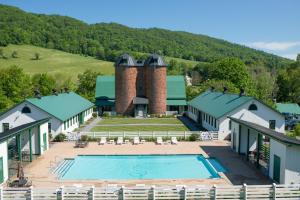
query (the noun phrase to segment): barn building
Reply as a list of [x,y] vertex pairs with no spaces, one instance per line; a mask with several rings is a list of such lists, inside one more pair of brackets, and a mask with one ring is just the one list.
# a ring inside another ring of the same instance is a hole
[[0,137],[2,132],[4,132],[8,130],[19,126],[25,124],[46,118],[50,118],[48,125],[48,132],[53,134],[54,136],[59,133],[65,133],[70,132],[77,128],[86,121],[92,117],[92,111],[94,104],[77,94],[73,92],[67,92],[63,93],[56,93],[52,95],[48,96],[42,96],[37,95],[36,97],[32,98],[25,99],[24,101],[8,110],[0,116]]
[[207,91],[201,94],[189,102],[188,103],[188,110],[187,114],[189,118],[190,118],[196,122],[205,129],[211,131],[218,131],[219,135],[219,139],[224,139],[230,137],[231,129],[231,125],[228,116],[247,121],[252,122],[265,127],[270,128],[276,131],[284,133],[285,123],[285,119],[283,115],[277,111],[270,107],[253,97],[249,96],[245,96],[243,91],[241,90],[240,94],[232,94],[228,93],[225,87],[223,92],[219,92],[212,90]]
[[155,54],[151,55],[144,61],[135,61],[135,59],[128,54],[124,54],[115,62],[115,76],[98,76],[96,82],[96,93],[95,91],[96,104],[100,115],[106,112],[113,114],[118,114],[144,117],[150,114],[181,114],[185,109],[186,104],[185,81],[183,76],[167,76],[167,66],[161,56]]
[[282,184],[300,184],[300,140],[287,136],[282,133],[259,124],[247,121],[234,117],[228,117],[231,122],[231,148],[236,152],[242,156],[248,161],[258,168],[266,175],[276,182]]
[[48,124],[49,118],[45,118],[18,126],[15,127],[0,133],[0,184],[6,181],[17,173],[18,163],[21,162],[24,164],[32,162],[36,158],[44,153],[49,148],[48,131]]

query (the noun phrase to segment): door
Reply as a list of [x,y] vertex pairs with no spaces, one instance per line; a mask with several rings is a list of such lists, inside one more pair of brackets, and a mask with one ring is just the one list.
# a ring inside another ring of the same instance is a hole
[[84,119],[83,118],[83,113],[80,113],[79,116],[79,123],[82,124],[83,124]]
[[144,115],[144,106],[142,105],[138,105],[138,115],[139,117],[143,117]]
[[0,184],[3,183],[4,179],[4,175],[3,162],[3,157],[0,157]]
[[43,145],[44,143],[43,148],[44,151],[47,150],[48,146],[47,139],[47,135],[45,132],[43,135]]
[[198,111],[198,116],[197,121],[202,127],[202,112],[200,111]]
[[280,183],[280,170],[281,160],[279,156],[275,155],[274,156],[274,161],[273,166],[274,164],[273,169],[273,180],[274,180],[279,183]]

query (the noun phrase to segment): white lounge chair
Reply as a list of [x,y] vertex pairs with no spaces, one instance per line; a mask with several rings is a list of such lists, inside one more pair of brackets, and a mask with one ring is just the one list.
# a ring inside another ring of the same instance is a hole
[[178,144],[177,138],[176,137],[172,137],[171,140],[171,144]]
[[134,137],[133,144],[135,145],[140,144],[140,142],[139,137]]
[[119,145],[123,144],[123,137],[118,137],[117,142],[116,144]]
[[163,144],[163,140],[162,137],[157,137],[157,139],[156,144],[160,144],[159,145]]
[[107,140],[106,137],[101,137],[101,140],[99,141],[99,145],[103,145],[106,144]]

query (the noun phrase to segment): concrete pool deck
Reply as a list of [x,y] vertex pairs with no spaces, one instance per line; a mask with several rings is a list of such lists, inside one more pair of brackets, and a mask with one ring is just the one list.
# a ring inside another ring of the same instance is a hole
[[[90,142],[87,148],[74,148],[74,142],[54,143],[46,153],[31,163],[24,168],[25,174],[32,182],[33,186],[44,187],[80,184],[85,185],[104,186],[108,184],[115,184],[127,186],[131,186],[136,184],[157,185],[223,185],[240,184],[240,181],[250,184],[265,184],[271,182],[257,170],[252,168],[236,154],[231,151],[228,142],[224,141],[204,141],[202,142],[180,142],[176,145],[167,144],[157,145],[152,142],[147,142],[143,144],[136,145],[128,144],[119,145],[111,144],[99,145],[95,142]],[[221,175],[222,178],[216,179],[191,179],[161,180],[157,179],[153,180],[114,180],[110,181],[100,180],[95,181],[87,180],[70,181],[64,180],[59,180],[50,170],[50,165],[54,166],[54,162],[64,158],[73,158],[78,155],[122,155],[126,154],[130,155],[137,154],[201,154],[205,156],[209,155],[217,158],[228,171],[229,172]]]

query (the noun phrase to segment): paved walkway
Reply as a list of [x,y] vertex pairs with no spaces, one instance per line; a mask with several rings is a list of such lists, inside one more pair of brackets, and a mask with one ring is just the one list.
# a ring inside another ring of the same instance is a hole
[[99,117],[96,117],[92,122],[86,125],[79,130],[82,132],[90,132],[93,127],[96,126],[97,126],[97,124],[103,119]]
[[183,116],[179,116],[178,118],[184,125],[190,129],[190,131],[203,131],[204,129],[199,127],[196,123],[187,117]]

